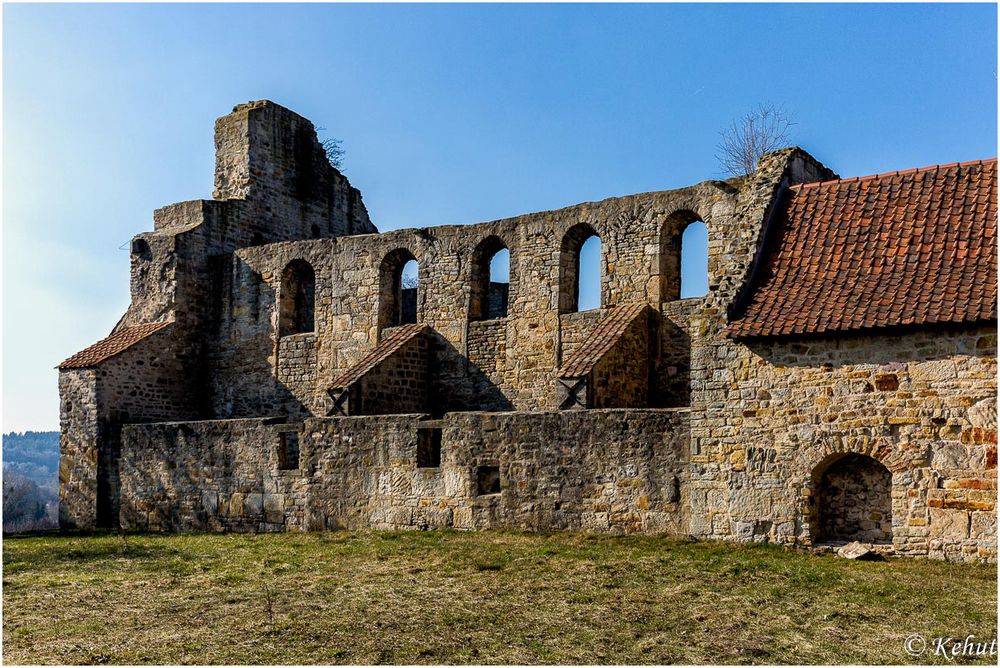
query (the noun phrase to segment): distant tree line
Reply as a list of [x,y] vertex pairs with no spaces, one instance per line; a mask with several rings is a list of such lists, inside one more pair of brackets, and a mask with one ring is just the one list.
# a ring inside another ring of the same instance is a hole
[[2,493],[3,497],[3,533],[58,528],[58,495],[54,488],[41,488],[36,482],[5,467],[3,473]]
[[11,532],[55,528],[58,524],[58,490],[59,432],[20,432],[5,433],[2,440],[3,462],[3,532]]

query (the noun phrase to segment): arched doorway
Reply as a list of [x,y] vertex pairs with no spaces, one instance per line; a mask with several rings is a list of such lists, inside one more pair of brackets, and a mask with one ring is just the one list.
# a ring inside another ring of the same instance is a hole
[[817,495],[817,542],[861,541],[867,543],[892,543],[892,474],[886,467],[872,457],[849,452],[817,468],[815,491]]

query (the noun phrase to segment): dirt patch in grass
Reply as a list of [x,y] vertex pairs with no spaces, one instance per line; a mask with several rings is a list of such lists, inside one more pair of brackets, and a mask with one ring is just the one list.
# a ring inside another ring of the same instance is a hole
[[[658,537],[614,537],[577,534],[463,533],[443,532],[343,532],[307,534],[42,537],[4,540],[3,650],[6,663],[402,664],[673,663],[953,663],[930,653],[915,657],[906,652],[903,641],[912,634],[993,640],[997,633],[996,566],[895,559],[883,562],[851,562],[830,556],[809,556],[771,546],[681,542]],[[996,663],[994,657],[967,657],[958,663]]]

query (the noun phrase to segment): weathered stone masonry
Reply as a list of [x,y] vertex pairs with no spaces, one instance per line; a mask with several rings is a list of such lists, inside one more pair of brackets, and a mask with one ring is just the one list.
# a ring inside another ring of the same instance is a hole
[[[217,120],[215,199],[176,204],[154,212],[154,231],[138,235],[132,243],[132,304],[110,337],[61,364],[61,517],[64,527],[114,526],[155,530],[282,531],[346,528],[515,528],[665,533],[805,545],[854,539],[891,544],[896,553],[968,560],[996,559],[996,162],[982,162],[842,182],[799,148],[768,154],[750,177],[594,202],[487,223],[376,233],[358,191],[326,160],[309,121],[271,102],[252,102]],[[708,296],[679,300],[681,232],[696,219],[708,224]],[[594,233],[602,240],[600,310],[575,312],[579,247]],[[510,252],[510,284],[490,283],[489,258],[503,248]],[[843,261],[863,301],[818,269]],[[910,297],[923,268],[931,267],[940,292]],[[411,259],[420,265],[416,291],[400,285],[401,266]],[[805,292],[800,306],[782,311],[780,296]],[[892,247],[892,254],[841,256]],[[896,203],[907,188],[925,189]],[[895,291],[896,301],[870,297]]]

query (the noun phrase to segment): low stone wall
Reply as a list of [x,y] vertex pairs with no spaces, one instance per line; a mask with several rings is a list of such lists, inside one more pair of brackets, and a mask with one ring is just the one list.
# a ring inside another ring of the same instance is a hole
[[[559,413],[461,413],[426,421],[421,414],[307,419],[303,425],[276,425],[253,419],[125,426],[122,433],[122,525],[129,529],[172,530],[259,531],[348,528],[516,528],[529,530],[568,529],[615,533],[687,532],[685,492],[688,415],[686,410],[623,410]],[[282,468],[281,449],[290,437],[297,440],[300,468]],[[432,467],[418,459],[419,440],[438,452]]]
[[261,419],[230,420],[127,425],[123,427],[120,465],[121,497],[120,522],[125,529],[175,531],[198,530],[227,531],[280,531],[300,527],[306,487],[298,469],[280,469],[279,452],[283,432],[297,434],[297,425],[272,425]]

